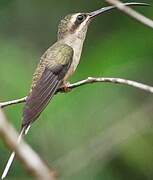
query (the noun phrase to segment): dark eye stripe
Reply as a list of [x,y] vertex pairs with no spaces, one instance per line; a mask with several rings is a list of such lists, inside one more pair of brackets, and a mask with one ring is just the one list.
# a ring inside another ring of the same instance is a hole
[[76,21],[74,23],[71,28],[71,31],[72,33],[75,32],[76,29],[80,26],[83,21],[84,23],[85,18],[86,20],[87,15],[85,14],[81,14],[76,17]]

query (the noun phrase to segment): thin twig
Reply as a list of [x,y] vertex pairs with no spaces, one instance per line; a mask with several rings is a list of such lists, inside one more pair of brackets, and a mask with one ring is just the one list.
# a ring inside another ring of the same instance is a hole
[[108,3],[113,5],[121,11],[132,17],[143,24],[151,28],[153,28],[153,21],[150,19],[137,12],[129,7],[124,5],[121,1],[117,0],[106,0],[107,3],[108,1]]
[[[75,83],[67,85],[69,86],[67,87],[71,90],[84,85],[95,83],[108,83],[119,84],[126,85],[137,88],[144,91],[151,93],[153,93],[153,87],[145,84],[130,80],[119,78],[100,77],[97,78],[93,77],[88,77],[87,79],[79,81]],[[27,97],[24,97],[24,98],[13,100],[5,102],[1,102],[0,105],[1,108],[7,107],[7,106],[16,104],[23,103],[25,102]],[[65,92],[63,88],[60,88],[57,92],[57,93],[60,92]]]
[[25,102],[27,97],[24,97],[24,98],[13,100],[5,102],[0,103],[0,107],[3,108],[10,105],[16,105],[14,104],[24,103]]
[[152,93],[153,93],[153,87],[151,86],[146,85],[135,81],[125,79],[117,78],[102,77],[100,78],[88,77],[87,79],[77,82],[73,84],[70,84],[69,87],[71,89],[73,89],[80,86],[93,83],[110,83],[121,84],[131,86],[139,89],[142,90]]
[[1,107],[0,109],[0,135],[1,137],[7,145],[10,150],[15,151],[18,158],[22,163],[26,170],[33,175],[36,179],[41,180],[43,179],[48,180],[55,180],[54,176],[54,172],[50,170],[48,166],[43,162],[36,152],[34,152],[28,144],[26,144],[22,139],[21,143],[17,143],[18,134],[16,131],[12,126],[6,119],[6,118],[3,113]]

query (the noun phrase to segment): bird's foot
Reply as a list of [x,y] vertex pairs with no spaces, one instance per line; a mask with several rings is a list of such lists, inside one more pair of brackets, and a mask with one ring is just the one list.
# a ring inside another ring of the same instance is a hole
[[63,92],[66,93],[70,92],[70,91],[73,89],[69,88],[70,84],[69,82],[64,82],[61,88],[62,88]]

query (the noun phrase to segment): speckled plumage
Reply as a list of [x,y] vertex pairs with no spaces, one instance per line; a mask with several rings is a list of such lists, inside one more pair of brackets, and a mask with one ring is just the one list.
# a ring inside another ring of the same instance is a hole
[[71,59],[72,61],[73,53],[73,49],[69,46],[65,44],[58,42],[57,42],[52,46],[45,52],[41,58],[40,63],[39,63],[33,76],[32,84],[30,92],[31,92],[33,88],[34,88],[36,84],[39,80],[43,73],[46,67],[51,68],[53,68],[57,66],[57,61],[59,65],[60,64],[67,64]]
[[24,107],[23,115],[22,128],[26,128],[35,120],[36,120],[43,110],[47,105],[51,99],[58,88],[62,85],[63,79],[67,72],[72,62],[73,56],[73,49],[69,46],[65,44],[57,42],[53,46],[48,49],[42,57],[40,62],[35,72],[33,77],[32,86],[29,94],[26,100],[26,103]]
[[74,14],[70,14],[66,16],[65,17],[65,18],[61,20],[59,25],[58,28],[58,39],[62,39],[65,35],[68,31],[69,33],[69,29],[71,25],[71,21],[70,21],[72,17]]
[[86,19],[87,16],[84,15],[85,21],[80,23],[77,20],[77,16],[82,13],[78,13],[76,14],[70,14],[66,16],[63,20],[62,19],[58,28],[58,38],[57,42],[50,47],[44,54],[41,58],[40,62],[37,67],[33,77],[31,88],[24,107],[23,113],[22,130],[24,127],[25,131],[31,123],[38,118],[43,110],[47,105],[53,96],[56,91],[75,71],[79,63],[83,45],[85,38],[87,30],[88,24],[88,19]]
[[49,48],[44,54],[41,58],[40,62],[37,67],[33,77],[31,89],[27,98],[23,112],[23,116],[22,127],[26,129],[33,121],[37,119],[43,110],[47,105],[53,96],[56,91],[75,71],[79,63],[83,45],[85,38],[87,30],[88,24],[88,20],[85,15],[86,22],[85,20],[83,23],[79,23],[76,21],[77,17],[80,13],[75,14],[71,14],[66,16],[60,23],[58,30],[58,41]]

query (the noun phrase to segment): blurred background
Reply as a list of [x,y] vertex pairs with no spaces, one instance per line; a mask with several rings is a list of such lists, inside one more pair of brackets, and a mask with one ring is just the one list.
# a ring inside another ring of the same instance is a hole
[[[142,180],[153,180],[153,95],[127,86],[111,84],[93,84],[78,88],[67,94],[57,94],[42,114],[38,121],[34,123],[31,129],[25,139],[56,172],[60,179],[65,180]],[[57,27],[61,18],[70,13],[74,12],[91,11],[107,5],[104,1],[94,0],[79,0],[75,1],[67,0],[58,1],[54,0],[0,0],[0,101],[6,101],[26,96],[29,90],[33,73],[40,58],[46,49],[56,41]],[[77,70],[76,74],[70,79],[72,83],[90,76],[120,77],[138,81],[147,84],[153,85],[153,31],[120,12],[115,10],[99,17],[90,25],[85,44],[80,65]],[[5,108],[5,112],[9,121],[13,124],[19,132],[21,121],[23,104]],[[16,160],[13,165],[7,179],[13,180],[26,179],[24,180],[33,179],[25,171],[20,163]],[[1,140],[0,143],[0,175],[3,170],[10,153]],[[153,7],[138,7],[135,9],[153,19]],[[145,2],[153,4],[151,0],[146,0]]]

